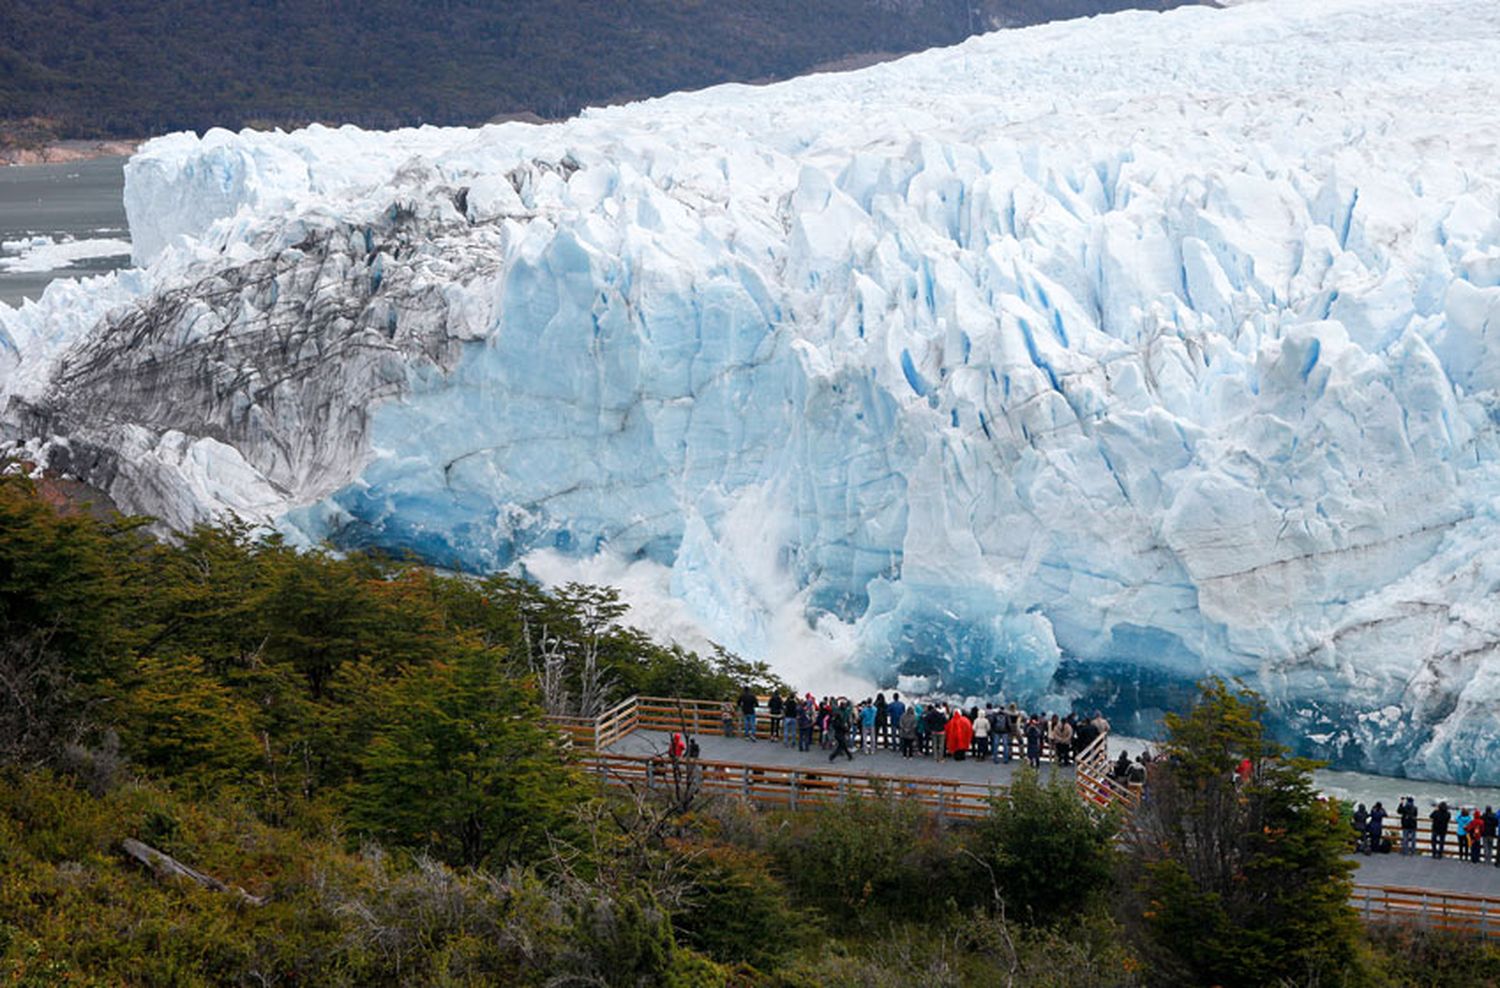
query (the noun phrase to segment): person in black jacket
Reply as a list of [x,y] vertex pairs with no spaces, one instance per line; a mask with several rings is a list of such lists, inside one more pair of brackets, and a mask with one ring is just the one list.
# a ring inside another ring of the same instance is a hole
[[781,736],[782,718],[784,708],[782,698],[779,691],[772,691],[768,703],[768,710],[770,717],[770,739],[777,739]]
[[850,728],[846,710],[842,709],[835,712],[831,719],[832,734],[835,740],[835,747],[829,759],[830,762],[834,761],[840,753],[845,754],[849,761],[853,760],[848,744]]
[[1384,823],[1387,813],[1382,802],[1377,801],[1371,811],[1368,826],[1368,835],[1366,843],[1366,853],[1381,853],[1384,836]]
[[887,701],[882,691],[877,693],[874,703],[875,711],[874,729],[875,735],[875,746],[880,747],[888,747],[890,738],[891,726]]
[[743,688],[737,704],[743,718],[743,725],[744,737],[752,742],[758,740],[756,736],[756,713],[758,706],[758,699],[747,684]]
[[1401,824],[1401,855],[1410,856],[1416,854],[1416,837],[1418,822],[1418,809],[1413,798],[1409,796],[1398,806],[1398,813]]
[[1429,816],[1432,827],[1431,842],[1433,859],[1441,859],[1451,817],[1450,812],[1445,801],[1439,803],[1437,807]]
[[1494,854],[1495,838],[1500,828],[1500,819],[1491,806],[1486,806],[1482,818],[1483,822],[1482,841],[1482,856],[1484,861],[1493,862],[1500,866]]
[[949,718],[939,703],[931,703],[924,715],[928,738],[931,745],[933,757],[940,762],[945,759],[946,753],[944,741],[944,732]]

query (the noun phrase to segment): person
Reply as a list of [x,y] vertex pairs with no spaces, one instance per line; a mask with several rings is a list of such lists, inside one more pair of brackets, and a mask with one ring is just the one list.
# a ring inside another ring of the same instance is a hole
[[1025,729],[1025,746],[1027,759],[1033,769],[1039,769],[1041,755],[1043,731],[1037,716],[1033,715],[1030,719]]
[[907,705],[901,700],[900,692],[893,692],[893,696],[887,708],[887,715],[893,734],[899,735],[899,725],[907,709]]
[[1073,745],[1075,735],[1072,714],[1058,721],[1056,726],[1055,745],[1056,760],[1059,765],[1072,765]]
[[669,756],[674,762],[686,755],[687,747],[682,734],[679,732],[672,732],[669,746]]
[[878,728],[876,723],[880,710],[872,703],[867,700],[860,712],[862,735],[861,740],[863,753],[868,755],[874,752]]
[[961,708],[955,710],[945,725],[944,730],[947,752],[956,761],[963,761],[972,744],[973,738],[972,724]]
[[914,707],[910,708],[903,705],[902,714],[898,722],[897,728],[899,733],[900,749],[902,757],[908,759],[912,758],[918,735],[918,721]]
[[1407,796],[1397,809],[1401,824],[1401,855],[1410,857],[1416,853],[1416,841],[1418,821],[1418,809],[1412,796]]
[[686,743],[686,758],[690,760],[695,760],[701,757],[701,748],[696,738],[689,736]]
[[945,744],[945,729],[949,718],[944,712],[940,704],[929,704],[925,718],[928,742],[931,746],[931,754],[939,762],[943,761],[946,753]]
[[972,720],[975,758],[979,761],[984,761],[989,754],[990,717],[993,713],[992,705],[987,705],[986,710],[978,712]]
[[1091,722],[1096,731],[1098,736],[1102,737],[1108,735],[1110,731],[1110,724],[1103,714],[1101,710],[1096,710],[1093,718]]
[[1378,853],[1382,852],[1384,837],[1384,823],[1387,813],[1382,802],[1377,801],[1371,810],[1368,828],[1368,836],[1366,853]]
[[815,711],[810,701],[805,700],[798,706],[797,723],[799,752],[807,752],[812,744]]
[[1352,826],[1355,833],[1355,851],[1361,853],[1368,853],[1367,847],[1369,814],[1364,803],[1360,802],[1352,816]]
[[1482,859],[1482,842],[1484,823],[1482,814],[1476,805],[1466,829],[1468,835],[1469,859],[1472,863],[1480,863]]
[[800,705],[794,692],[789,694],[783,707],[783,722],[782,737],[784,746],[791,747],[797,743],[797,729],[798,713]]
[[773,690],[768,701],[768,711],[770,719],[770,738],[774,740],[780,737],[783,715],[783,701],[779,690]]
[[1469,839],[1468,828],[1472,818],[1471,811],[1466,807],[1461,807],[1455,822],[1455,837],[1458,849],[1459,860],[1467,860],[1469,856]]
[[876,742],[879,747],[891,747],[889,741],[891,722],[889,718],[889,705],[882,691],[877,693],[874,704],[875,711],[874,728]]
[[1009,733],[1009,726],[1003,705],[996,704],[990,717],[990,737],[991,761],[995,764],[1000,764],[1002,760],[1002,748],[1004,760],[1008,763],[1009,759],[1008,737]]
[[[1235,780],[1237,784],[1244,785],[1249,782],[1253,774],[1253,764],[1250,758],[1244,757],[1238,764],[1235,771]],[[1363,803],[1360,808],[1363,809]]]
[[1486,862],[1495,862],[1494,848],[1495,838],[1500,827],[1500,819],[1491,806],[1486,806],[1482,818],[1483,822],[1482,839],[1482,859]]
[[725,738],[734,738],[734,706],[730,701],[726,700],[721,704],[720,713],[723,733]]
[[839,710],[831,715],[831,731],[835,746],[833,751],[829,758],[830,762],[834,761],[842,752],[851,762],[853,758],[848,745],[850,730],[850,720],[843,714],[847,706],[847,701]]
[[756,714],[758,707],[758,700],[749,686],[745,684],[739,697],[738,706],[743,718],[744,738],[753,742],[758,740],[756,736]]
[[1445,801],[1441,801],[1429,816],[1431,827],[1431,850],[1433,859],[1441,859],[1451,818],[1451,814]]
[[1078,755],[1088,751],[1100,735],[1092,719],[1086,718],[1075,725],[1074,732],[1073,748],[1075,761]]
[[1128,782],[1131,763],[1129,753],[1122,749],[1118,758],[1110,774],[1111,777],[1122,783]]

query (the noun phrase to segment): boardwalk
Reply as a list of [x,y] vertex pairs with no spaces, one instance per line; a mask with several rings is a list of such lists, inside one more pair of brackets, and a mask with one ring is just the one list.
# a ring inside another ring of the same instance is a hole
[[1439,891],[1500,897],[1500,869],[1490,865],[1459,861],[1451,858],[1435,860],[1429,857],[1402,857],[1397,854],[1354,855],[1359,868],[1354,878],[1357,884],[1417,888]]
[[[960,823],[985,817],[1023,762],[1001,763],[904,758],[886,749],[832,762],[826,749],[796,750],[768,737],[767,717],[760,718],[758,741],[723,736],[717,704],[667,698],[631,697],[593,719],[552,717],[553,724],[573,743],[582,763],[611,784],[656,789],[678,786],[686,779],[706,793],[726,794],[765,806],[794,808],[839,803],[861,794],[914,800],[934,812],[939,820]],[[1414,923],[1482,936],[1500,936],[1500,868],[1456,860],[1392,855],[1357,856],[1353,904],[1366,922]],[[1107,738],[1080,756],[1078,771],[1044,762],[1042,772],[1071,780],[1081,799],[1096,805],[1121,804],[1128,809],[1138,804],[1141,793],[1108,780]],[[671,760],[666,753],[674,730],[695,738],[702,749],[697,760]],[[1428,847],[1427,822],[1420,822],[1419,847]],[[1398,839],[1397,821],[1387,818],[1387,835]]]
[[[1015,770],[1024,763],[1018,760],[1009,765],[970,761],[956,762],[951,759],[939,762],[929,757],[901,758],[898,753],[878,750],[870,755],[856,754],[852,762],[842,757],[830,763],[829,752],[815,746],[806,753],[783,746],[779,741],[763,740],[753,743],[740,738],[728,739],[719,734],[695,735],[700,744],[702,760],[713,762],[728,762],[757,767],[901,777],[920,780],[949,780],[1002,787],[1008,784]],[[613,754],[632,755],[665,754],[669,740],[668,731],[635,730],[601,749]],[[1044,764],[1042,773],[1056,772],[1072,781],[1072,768],[1055,768]]]

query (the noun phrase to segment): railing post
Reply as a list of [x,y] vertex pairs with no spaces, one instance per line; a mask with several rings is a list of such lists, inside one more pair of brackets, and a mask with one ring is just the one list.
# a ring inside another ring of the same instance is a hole
[[799,781],[801,772],[793,770],[791,774],[790,793],[790,797],[789,804],[791,809],[795,811],[797,809]]
[[646,763],[646,782],[648,790],[654,789],[655,765],[654,760],[648,760]]
[[945,821],[947,798],[947,790],[943,783],[939,781],[938,786],[938,799],[937,818],[940,825]]
[[749,766],[745,766],[742,770],[742,792],[746,799],[751,799],[750,777],[751,773]]

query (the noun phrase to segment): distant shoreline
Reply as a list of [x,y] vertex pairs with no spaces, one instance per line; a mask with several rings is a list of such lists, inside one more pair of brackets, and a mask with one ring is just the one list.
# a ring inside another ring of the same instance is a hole
[[105,140],[63,140],[30,147],[10,147],[0,148],[0,166],[21,166],[68,163],[114,156],[128,156],[134,153],[141,141],[109,139]]

